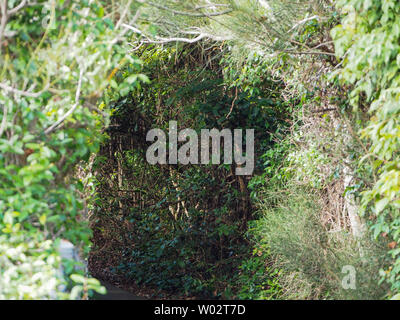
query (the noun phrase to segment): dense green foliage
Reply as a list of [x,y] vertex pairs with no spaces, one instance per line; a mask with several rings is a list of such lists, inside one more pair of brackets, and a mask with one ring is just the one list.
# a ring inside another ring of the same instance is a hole
[[[339,1],[338,3],[344,14],[342,25],[336,27],[333,31],[337,55],[344,56],[344,66],[340,73],[340,79],[355,86],[350,95],[350,101],[354,111],[368,111],[370,118],[367,124],[361,128],[360,133],[368,145],[368,153],[359,161],[365,161],[367,157],[373,159],[373,168],[377,173],[377,177],[370,187],[363,192],[361,207],[364,215],[373,218],[372,229],[376,239],[385,232],[395,244],[400,242],[400,201],[399,197],[400,185],[399,149],[400,145],[399,104],[399,94],[400,78],[398,74],[400,69],[399,50],[399,43],[400,31],[398,14],[400,9],[400,4],[396,1],[352,1]],[[394,291],[400,291],[400,249],[394,246],[390,253],[395,260],[394,264],[387,270],[381,270],[382,276],[388,279]]]
[[[151,1],[28,1],[0,0],[0,299],[85,299],[94,291],[105,293],[97,279],[138,285],[150,289],[155,296],[256,299],[396,299],[400,290],[400,178],[399,71],[400,4],[394,0],[298,0],[220,0],[217,5],[205,0]],[[150,165],[146,160],[146,132],[156,127],[168,132],[170,120],[178,121],[178,129],[255,129],[256,163],[253,176],[235,176],[236,164],[206,165]],[[88,260],[89,274],[75,261],[61,261],[57,247],[63,239],[72,242]],[[356,270],[355,288],[346,288],[342,282],[346,265]]]
[[[58,285],[66,280],[56,272],[60,263],[57,251],[59,238],[67,239],[88,251],[91,232],[82,216],[83,208],[82,193],[89,191],[73,174],[77,162],[88,159],[90,154],[98,150],[100,139],[99,131],[104,124],[102,115],[96,107],[96,96],[101,95],[101,87],[105,86],[109,70],[118,64],[125,51],[118,53],[122,48],[114,42],[119,31],[114,28],[113,21],[105,17],[102,3],[98,1],[43,1],[31,6],[24,7],[12,14],[12,9],[19,4],[15,1],[2,1],[8,8],[6,29],[2,31],[0,64],[1,68],[0,106],[1,111],[0,144],[0,298],[9,299],[38,299],[54,297],[73,298],[79,296],[84,284],[87,289],[100,287],[98,281],[92,280],[88,284],[84,278],[77,275],[73,277],[77,282],[70,294],[57,291]],[[80,272],[67,267],[67,274]]]
[[[95,236],[93,258],[100,266],[111,260],[115,261],[110,267],[112,272],[156,288],[184,294],[233,296],[228,288],[232,283],[231,275],[235,274],[242,257],[247,255],[243,240],[247,220],[251,218],[251,207],[247,190],[243,188],[243,178],[234,176],[235,165],[205,166],[162,165],[158,167],[146,164],[145,154],[148,146],[145,135],[153,126],[167,130],[169,120],[178,120],[178,129],[191,128],[199,132],[203,128],[255,128],[259,133],[256,137],[260,155],[274,144],[268,130],[275,131],[283,125],[287,112],[286,104],[281,102],[275,92],[263,91],[262,86],[279,88],[282,84],[273,82],[268,77],[258,78],[259,89],[243,91],[235,85],[226,86],[236,82],[224,77],[224,60],[204,66],[210,55],[199,46],[185,46],[179,49],[163,50],[156,48],[147,48],[139,55],[144,64],[143,73],[151,75],[151,83],[140,88],[134,88],[130,94],[112,104],[114,112],[107,134],[110,138],[104,142],[100,154],[95,161],[98,199],[94,216]],[[228,76],[235,77],[235,69],[230,67]],[[113,242],[113,246],[104,247],[104,242]],[[258,171],[262,172],[262,162],[258,161]],[[121,223],[125,226],[115,230],[115,226]]]

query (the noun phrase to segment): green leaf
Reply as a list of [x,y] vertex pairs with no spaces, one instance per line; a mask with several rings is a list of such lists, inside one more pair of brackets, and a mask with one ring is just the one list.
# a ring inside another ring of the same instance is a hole
[[77,274],[72,274],[70,277],[74,282],[79,283],[84,283],[86,282],[86,278],[84,276]]
[[388,205],[389,201],[389,199],[388,198],[384,198],[376,202],[375,207],[376,214],[378,214]]

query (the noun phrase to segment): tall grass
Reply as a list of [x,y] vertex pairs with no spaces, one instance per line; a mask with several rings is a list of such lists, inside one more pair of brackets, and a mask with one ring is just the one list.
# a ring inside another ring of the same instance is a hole
[[[385,265],[385,248],[383,243],[373,242],[368,234],[362,239],[355,239],[348,231],[344,230],[333,232],[329,230],[329,226],[322,224],[323,209],[318,203],[317,198],[302,190],[293,188],[289,190],[276,192],[271,191],[266,194],[264,201],[260,206],[260,219],[254,222],[251,231],[257,246],[267,246],[275,267],[280,269],[279,283],[283,290],[281,297],[285,299],[377,299],[382,298],[387,291],[384,284],[379,284],[379,270]],[[356,273],[356,289],[344,289],[342,282],[347,273],[341,273],[344,266],[354,266]]]

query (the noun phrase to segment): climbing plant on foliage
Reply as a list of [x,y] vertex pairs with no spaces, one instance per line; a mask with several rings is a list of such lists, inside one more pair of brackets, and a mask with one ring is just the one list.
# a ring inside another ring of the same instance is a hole
[[382,235],[390,237],[390,254],[394,260],[392,266],[387,270],[381,270],[381,275],[391,283],[393,292],[400,291],[400,249],[398,245],[400,238],[400,159],[399,151],[400,143],[400,36],[400,2],[393,0],[384,1],[370,0],[340,0],[337,5],[343,13],[342,24],[337,26],[332,33],[335,41],[337,57],[343,57],[343,67],[339,75],[341,81],[354,85],[350,97],[354,111],[361,111],[368,110],[370,119],[360,133],[367,143],[369,153],[361,161],[369,157],[373,160],[373,168],[377,174],[377,178],[368,189],[362,193],[362,213],[372,217],[371,227],[376,237]]

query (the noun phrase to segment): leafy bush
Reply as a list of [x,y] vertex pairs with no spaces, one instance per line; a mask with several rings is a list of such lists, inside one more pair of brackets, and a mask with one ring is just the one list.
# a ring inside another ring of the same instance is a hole
[[0,299],[40,299],[44,297],[55,297],[56,287],[62,283],[56,273],[60,262],[59,256],[52,252],[51,241],[37,242],[32,240],[25,242],[21,236],[17,236],[7,237],[1,234],[0,239],[0,275]]
[[[263,300],[268,299],[276,299],[280,297],[282,293],[282,288],[279,283],[281,271],[272,262],[270,252],[267,245],[264,243],[260,243],[253,240],[254,244],[254,248],[251,256],[244,260],[240,266],[238,274],[235,280],[235,286],[237,286],[237,299],[259,299]],[[250,237],[253,237],[254,227],[250,227],[249,232]],[[257,220],[251,224],[257,227]]]
[[109,6],[103,1],[74,1],[39,1],[34,3],[11,1],[2,2],[8,9],[6,15],[2,7],[2,27],[0,33],[0,63],[2,70],[0,79],[0,298],[13,299],[81,298],[88,287],[98,282],[74,275],[72,281],[79,280],[77,286],[69,286],[66,293],[59,291],[58,285],[66,282],[63,276],[57,274],[57,270],[61,262],[58,258],[57,241],[67,239],[80,248],[89,249],[91,231],[83,217],[84,205],[81,194],[91,192],[84,189],[83,183],[74,177],[76,166],[79,162],[88,160],[91,153],[97,151],[101,140],[100,131],[109,113],[97,107],[97,101],[106,85],[111,68],[118,67],[124,55],[118,42],[124,39],[105,12]]

